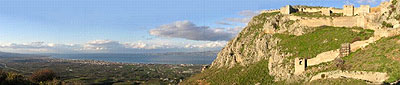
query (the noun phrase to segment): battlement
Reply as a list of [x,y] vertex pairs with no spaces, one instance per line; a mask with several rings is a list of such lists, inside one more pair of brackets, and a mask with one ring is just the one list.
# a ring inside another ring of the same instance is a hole
[[331,16],[332,13],[343,13],[344,16],[351,16],[367,14],[371,12],[371,7],[368,5],[360,5],[360,7],[359,8],[355,8],[354,5],[343,5],[343,9],[341,9],[330,7],[318,7],[296,6],[294,7],[290,5],[287,5],[283,7],[282,6],[280,10],[281,14],[289,14],[297,12],[321,12],[322,15]]
[[263,10],[259,13],[269,13],[276,12],[280,12],[280,9],[270,9],[268,10]]

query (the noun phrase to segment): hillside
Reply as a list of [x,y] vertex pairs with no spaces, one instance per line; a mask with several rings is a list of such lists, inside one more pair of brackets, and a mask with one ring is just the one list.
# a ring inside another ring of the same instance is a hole
[[[277,12],[264,12],[259,15],[253,17],[247,26],[219,52],[217,57],[208,69],[199,74],[195,75],[180,84],[196,84],[205,85],[209,84],[214,85],[229,85],[236,84],[240,85],[253,84],[309,84],[313,85],[318,84],[369,84],[396,83],[400,78],[400,62],[399,58],[400,46],[399,28],[400,14],[399,10],[400,6],[396,0],[392,0],[384,3],[373,9],[380,9],[380,11],[363,15],[348,16],[338,17],[337,15],[331,16],[322,15],[314,16],[301,16],[298,14],[284,14]],[[328,22],[332,24],[322,23]]]

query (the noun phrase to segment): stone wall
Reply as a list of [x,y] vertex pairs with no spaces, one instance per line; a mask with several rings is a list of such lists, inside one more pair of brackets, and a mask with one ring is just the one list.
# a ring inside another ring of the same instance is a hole
[[353,16],[354,14],[354,6],[352,5],[344,5],[343,8],[343,12],[344,16]]
[[299,75],[303,73],[306,69],[307,63],[307,59],[295,58],[295,63],[294,61],[295,65],[295,70],[294,74],[297,75]]
[[280,12],[282,14],[289,14],[296,11],[295,10],[291,5],[287,5],[283,7],[281,7]]
[[272,9],[270,10],[263,10],[259,13],[269,13],[276,12],[280,12],[280,9]]
[[353,27],[357,26],[360,27],[364,27],[365,24],[364,19],[363,20],[360,16],[354,17],[328,17],[324,18],[324,17],[317,18],[303,17],[292,16],[288,18],[291,20],[299,20],[299,23],[303,26],[315,27],[324,26],[324,25],[327,26],[345,27]]
[[368,5],[360,5],[360,7],[359,8],[355,8],[354,11],[354,15],[362,15],[370,13],[370,6]]

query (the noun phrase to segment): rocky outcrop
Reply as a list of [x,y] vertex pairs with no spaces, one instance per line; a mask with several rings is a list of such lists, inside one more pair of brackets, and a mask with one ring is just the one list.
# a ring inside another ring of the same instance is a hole
[[282,53],[280,48],[276,45],[280,42],[280,39],[273,37],[273,33],[281,33],[293,35],[301,35],[314,30],[309,27],[303,27],[295,21],[289,20],[288,16],[284,16],[279,14],[271,16],[268,16],[264,14],[259,14],[261,15],[256,16],[249,22],[248,26],[243,29],[240,34],[228,43],[218,54],[216,59],[212,62],[211,68],[220,68],[225,67],[230,68],[237,65],[246,66],[253,63],[263,60],[268,60],[268,64],[269,74],[275,77],[275,81],[288,80],[288,79],[296,81],[295,77],[291,74],[294,72],[293,67],[293,61],[287,59],[287,57],[292,55],[288,53]]
[[263,16],[259,15],[254,18],[249,22],[248,26],[243,29],[239,35],[238,35],[232,40],[218,53],[217,57],[213,62],[211,66],[211,68],[232,67],[236,65],[240,65],[245,66],[252,63],[257,62],[261,60],[265,60],[269,58],[269,57],[273,54],[269,52],[272,48],[276,46],[277,40],[272,37],[272,35],[264,33],[263,27],[264,23],[270,23],[268,24],[273,25],[276,23],[271,23],[274,17]]

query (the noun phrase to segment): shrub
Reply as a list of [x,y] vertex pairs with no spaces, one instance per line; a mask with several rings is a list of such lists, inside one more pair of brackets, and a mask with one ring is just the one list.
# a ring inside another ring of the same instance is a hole
[[334,61],[336,65],[336,67],[342,70],[346,70],[348,68],[345,64],[345,61],[339,58],[336,58]]
[[394,18],[397,20],[400,20],[400,14],[398,16],[397,14]]
[[8,72],[4,72],[0,70],[0,85],[28,85],[32,84],[32,83],[28,81],[24,78],[25,77],[21,75],[16,73]]
[[40,82],[52,80],[56,77],[55,71],[54,73],[52,70],[48,69],[41,69],[43,70],[39,70],[35,72],[34,72],[30,78],[32,81],[36,82]]
[[0,82],[5,82],[6,81],[7,75],[6,73],[0,70]]
[[353,38],[351,42],[352,43],[357,41],[361,41],[362,39],[361,38],[357,36],[358,37]]
[[384,21],[382,23],[383,26],[389,28],[393,28],[393,25]]

